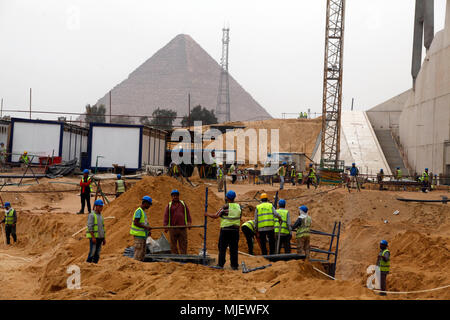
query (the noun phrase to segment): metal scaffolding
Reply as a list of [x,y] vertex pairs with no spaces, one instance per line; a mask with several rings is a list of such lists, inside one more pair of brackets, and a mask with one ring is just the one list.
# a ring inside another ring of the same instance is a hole
[[322,123],[321,150],[321,167],[330,168],[335,168],[338,166],[340,143],[340,127],[341,115],[342,93],[343,60],[344,40],[345,10],[345,0],[327,0],[327,8],[324,67]]
[[228,63],[229,41],[229,28],[223,28],[222,48],[221,69],[219,84],[217,104],[216,110],[216,114],[219,123],[226,122],[230,121],[230,103],[229,84]]

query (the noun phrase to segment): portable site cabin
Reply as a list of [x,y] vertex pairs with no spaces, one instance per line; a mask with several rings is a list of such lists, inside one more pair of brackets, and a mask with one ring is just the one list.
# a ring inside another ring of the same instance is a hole
[[87,151],[87,139],[88,131],[84,128],[62,122],[46,120],[35,120],[16,118],[12,118],[9,143],[9,150],[12,154],[8,157],[10,162],[18,162],[21,155],[26,150],[33,163],[39,163],[39,157],[59,157],[63,160],[72,160],[76,158],[80,164],[81,153]]
[[103,170],[113,169],[113,165],[124,166],[126,170],[136,171],[145,168],[146,165],[164,165],[164,152],[166,145],[166,132],[164,131],[140,125],[133,125],[102,123],[90,123],[88,150],[88,156],[89,168]]

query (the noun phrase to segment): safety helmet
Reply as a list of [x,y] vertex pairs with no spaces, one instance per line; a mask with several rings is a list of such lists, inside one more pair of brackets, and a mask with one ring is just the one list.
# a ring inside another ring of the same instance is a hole
[[178,194],[179,196],[179,191],[177,189],[173,189],[171,192],[171,195]]
[[293,165],[290,167],[293,169],[296,167]]
[[428,168],[425,168],[425,171],[428,171]]
[[388,242],[386,240],[382,240],[381,239],[380,244],[387,246],[388,246]]
[[236,194],[233,190],[229,190],[226,194],[226,197],[231,200],[234,200],[236,196]]
[[83,172],[83,174],[86,174],[87,173],[88,175],[89,171],[88,169],[84,169]]
[[284,207],[286,204],[286,200],[282,199],[280,199],[278,203],[280,207]]
[[142,201],[145,201],[150,203],[151,205],[152,203],[152,198],[148,196],[144,196],[142,199]]
[[286,165],[287,164],[285,160],[284,162],[283,160],[282,165]]
[[308,208],[304,205],[300,206],[299,208],[302,212],[307,213],[308,212]]
[[355,163],[352,163],[352,166],[355,166]]
[[10,202],[5,202],[4,205],[4,207],[10,207],[11,206]]
[[400,167],[396,167],[396,169],[400,169]]
[[24,151],[24,154],[27,154],[27,151]]
[[380,171],[383,172],[383,169],[381,167]]
[[268,195],[266,193],[262,193],[260,197],[261,201],[263,199],[268,199]]
[[312,167],[314,165],[311,163],[310,162],[309,167]]
[[96,201],[95,199],[94,205],[97,206],[103,206],[104,204],[102,200],[101,199],[97,199]]
[[117,177],[119,179],[121,179],[121,174],[118,174]]

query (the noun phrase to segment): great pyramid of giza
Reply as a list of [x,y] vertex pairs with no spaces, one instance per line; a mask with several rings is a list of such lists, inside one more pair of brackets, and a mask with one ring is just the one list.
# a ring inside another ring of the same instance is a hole
[[[188,112],[188,92],[191,96],[191,108],[200,105],[210,110],[216,109],[219,80],[221,67],[205,50],[188,35],[181,34],[176,37],[130,74],[127,79],[118,84],[111,90],[112,102],[112,114],[149,115],[157,108],[170,109],[177,111],[177,116],[185,116]],[[247,92],[238,83],[230,74],[229,82],[230,96],[231,121],[261,120],[272,118],[268,112]],[[97,105],[104,104],[109,115],[109,92],[97,101]],[[136,123],[139,118],[133,118]]]

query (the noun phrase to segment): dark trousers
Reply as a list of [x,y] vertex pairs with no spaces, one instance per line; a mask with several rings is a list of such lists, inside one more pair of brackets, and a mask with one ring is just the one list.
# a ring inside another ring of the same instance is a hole
[[[290,244],[291,236],[289,233],[288,235],[282,234],[280,237],[280,248],[279,253],[281,253],[281,249],[284,248],[284,253],[291,253],[291,249]],[[278,239],[278,234],[275,234],[276,240]]]
[[248,249],[248,253],[251,255],[253,255],[253,249],[254,233],[252,230],[245,226],[242,226],[241,229],[243,233],[246,238]]
[[89,213],[91,212],[90,193],[81,193],[81,208],[80,212],[84,213],[85,205],[87,203],[88,214]]
[[91,238],[89,239],[90,243],[90,247],[88,257],[86,261],[89,263],[98,263],[98,262],[100,258],[100,254],[102,246],[103,238],[96,238],[96,243],[94,244]]
[[226,253],[227,247],[229,247],[230,255],[230,264],[233,269],[238,269],[238,253],[239,233],[239,229],[237,228],[234,230],[221,229],[220,232],[218,247],[219,251],[218,262],[219,267],[223,267],[226,261]]
[[[386,291],[386,280],[388,273],[389,272],[385,272],[381,271],[380,274],[380,290],[382,291]],[[380,295],[386,295],[386,293],[381,292]]]
[[232,175],[232,184],[234,184],[235,183],[237,179],[237,175]]
[[260,231],[259,234],[260,242],[262,253],[262,255],[267,255],[267,250],[266,243],[268,239],[269,245],[269,251],[271,255],[276,253],[275,252],[275,237],[274,230],[271,230],[267,231]]
[[15,242],[17,242],[16,229],[16,227],[11,225],[5,225],[6,241],[9,246],[10,242],[10,236],[11,234],[14,241]]
[[295,177],[291,177],[291,181],[293,186],[295,186],[296,182],[296,178]]

